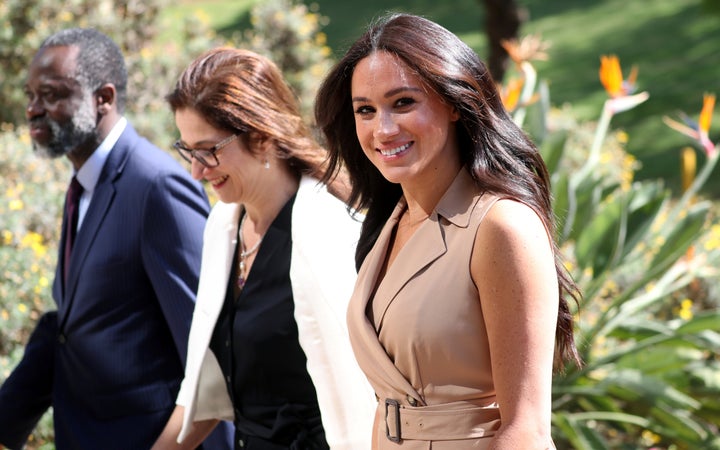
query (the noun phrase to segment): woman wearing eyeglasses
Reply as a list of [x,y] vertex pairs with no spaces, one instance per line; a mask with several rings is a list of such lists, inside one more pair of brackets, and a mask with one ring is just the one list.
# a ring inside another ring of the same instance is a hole
[[325,154],[302,121],[295,98],[274,63],[253,52],[221,47],[199,56],[181,75],[173,91],[167,97],[182,139],[173,145],[190,164],[193,178],[208,181],[218,198],[206,225],[201,273],[191,331],[185,377],[177,401],[178,406],[154,448],[196,448],[221,419],[235,424],[235,448],[246,450],[305,449],[368,449],[375,399],[351,352],[345,321],[345,311],[355,279],[353,255],[360,224],[350,214],[343,200],[347,190],[338,177],[327,187],[317,181],[326,174]]

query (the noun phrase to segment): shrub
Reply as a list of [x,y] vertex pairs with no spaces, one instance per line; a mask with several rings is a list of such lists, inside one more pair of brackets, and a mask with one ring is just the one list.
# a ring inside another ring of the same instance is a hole
[[[64,159],[48,161],[39,159],[31,150],[27,127],[14,128],[6,124],[0,135],[0,147],[4,149],[6,155],[0,163],[0,191],[3,195],[0,205],[0,215],[3,219],[0,231],[0,307],[0,383],[6,378],[22,356],[25,344],[36,321],[45,310],[56,309],[51,295],[59,236],[61,211],[70,166]],[[52,440],[52,421],[49,413],[37,428],[30,443],[31,448]]]
[[[708,152],[704,167],[680,199],[673,199],[661,180],[638,182],[632,179],[638,163],[623,150],[628,136],[609,127],[613,115],[641,104],[649,95],[635,92],[635,74],[623,81],[618,60],[604,56],[601,78],[610,96],[597,123],[575,123],[570,110],[551,110],[548,91],[542,84],[535,92],[535,73],[525,54],[516,59],[525,94],[518,97],[514,118],[526,121],[552,173],[555,214],[558,219],[559,241],[583,293],[577,318],[576,340],[585,364],[582,368],[568,367],[564,376],[556,377],[554,385],[553,418],[554,433],[558,449],[632,449],[652,447],[656,449],[719,449],[720,397],[720,362],[716,351],[720,346],[720,311],[714,287],[718,281],[715,268],[720,260],[720,230],[712,203],[696,195],[718,161],[718,152]],[[698,139],[699,148],[707,148],[706,142]]]

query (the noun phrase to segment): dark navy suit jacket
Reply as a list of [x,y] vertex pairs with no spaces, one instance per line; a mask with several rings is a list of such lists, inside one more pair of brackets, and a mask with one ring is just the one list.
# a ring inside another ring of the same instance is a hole
[[[107,159],[75,242],[66,286],[62,281],[63,259],[60,251],[53,291],[58,311],[45,314],[39,322],[27,346],[24,357],[0,390],[0,442],[11,448],[20,448],[48,406],[53,406],[56,449],[61,450],[139,450],[149,448],[162,430],[175,405],[175,400],[184,371],[187,343],[199,273],[203,231],[209,205],[204,191],[175,160],[143,138],[128,124]],[[205,449],[231,448],[228,442],[214,447],[209,439]],[[64,232],[58,248],[64,249]]]

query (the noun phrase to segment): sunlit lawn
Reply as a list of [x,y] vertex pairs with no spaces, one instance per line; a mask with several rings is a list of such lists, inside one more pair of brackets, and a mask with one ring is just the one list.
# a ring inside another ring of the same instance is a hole
[[[529,18],[522,33],[540,33],[550,44],[550,61],[537,63],[540,76],[549,82],[553,105],[570,104],[581,119],[596,119],[606,95],[598,80],[599,57],[603,54],[617,54],[627,72],[634,63],[639,69],[639,89],[650,91],[650,100],[636,109],[619,115],[613,119],[613,127],[625,129],[629,134],[628,150],[640,159],[644,167],[637,173],[640,178],[665,178],[670,187],[677,190],[679,183],[679,149],[689,142],[662,123],[661,117],[682,110],[695,118],[700,111],[703,92],[720,92],[720,13],[710,13],[701,9],[701,0],[520,0],[528,8]],[[405,11],[423,15],[440,23],[457,34],[484,58],[486,49],[483,28],[483,9],[479,0],[461,0],[442,2],[427,0],[386,1],[382,0],[322,0],[315,2],[321,14],[330,18],[325,30],[330,46],[339,55],[373,18],[388,10]],[[183,0],[170,7],[166,14],[183,15],[199,9],[205,12],[214,28],[222,34],[248,26],[248,11],[254,0],[196,1]],[[710,137],[720,141],[720,112],[716,112]],[[720,179],[713,177],[708,184],[708,191],[720,198]]]

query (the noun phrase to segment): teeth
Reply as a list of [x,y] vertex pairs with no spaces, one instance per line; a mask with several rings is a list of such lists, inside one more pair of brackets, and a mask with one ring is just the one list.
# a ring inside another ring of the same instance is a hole
[[230,177],[226,175],[226,176],[223,177],[215,180],[211,180],[210,183],[214,186],[216,186],[222,183],[228,179]]
[[405,150],[410,147],[411,143],[408,143],[394,149],[384,150],[380,150],[381,154],[385,156],[392,156],[396,154]]

